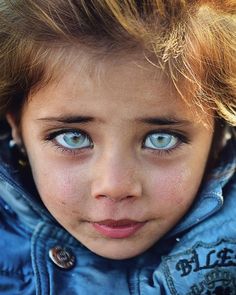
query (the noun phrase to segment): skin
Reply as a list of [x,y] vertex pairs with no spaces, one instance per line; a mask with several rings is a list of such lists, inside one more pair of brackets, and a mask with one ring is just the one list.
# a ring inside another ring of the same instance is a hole
[[[63,69],[60,79],[51,82],[31,95],[23,107],[20,127],[14,123],[14,117],[9,114],[8,119],[12,127],[12,135],[18,143],[23,142],[29,159],[36,185],[42,200],[50,212],[66,230],[93,252],[105,257],[116,259],[130,258],[143,252],[155,243],[175,225],[190,207],[199,189],[205,169],[211,145],[214,126],[212,117],[208,113],[196,114],[192,105],[188,106],[180,99],[168,80],[154,67],[143,61],[135,62],[130,58],[123,58],[116,62],[107,60],[97,63],[96,69],[92,70],[77,61],[67,69]],[[113,238],[104,236],[93,227],[93,223],[108,219],[116,220],[129,219],[146,223],[137,231],[127,238]],[[69,129],[86,132],[91,139],[93,145],[78,149],[70,149],[59,146],[60,137],[51,134],[59,131],[65,133]],[[176,142],[171,148],[159,150],[147,144],[147,137],[150,132],[166,134]],[[71,118],[85,116],[91,118],[82,122],[65,122],[65,118]]]

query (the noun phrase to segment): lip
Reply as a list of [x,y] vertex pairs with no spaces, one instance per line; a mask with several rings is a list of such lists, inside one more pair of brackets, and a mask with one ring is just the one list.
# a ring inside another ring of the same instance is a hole
[[95,230],[99,232],[101,234],[106,237],[117,239],[127,238],[133,235],[140,229],[144,226],[146,222],[142,222],[126,219],[116,220],[108,219],[101,221],[97,222],[93,222],[91,223]]

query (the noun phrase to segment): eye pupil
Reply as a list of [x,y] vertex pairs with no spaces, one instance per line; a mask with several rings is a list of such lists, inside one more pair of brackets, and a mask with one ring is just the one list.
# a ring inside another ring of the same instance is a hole
[[72,135],[72,136],[65,135],[64,138],[66,142],[71,142],[75,143],[79,142],[80,139],[81,141],[81,134],[80,136],[76,135]]
[[70,134],[65,134],[64,137],[65,142],[68,144],[77,144],[82,142],[83,141],[83,137],[82,135]]
[[172,139],[172,136],[170,135],[155,135],[151,136],[151,141],[153,144],[154,145],[159,147],[160,148],[164,147],[170,143]]

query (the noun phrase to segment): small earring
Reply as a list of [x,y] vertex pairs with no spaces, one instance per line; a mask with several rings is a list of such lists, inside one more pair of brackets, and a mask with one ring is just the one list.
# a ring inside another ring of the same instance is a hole
[[28,162],[28,161],[27,157],[26,152],[23,146],[19,146],[15,141],[14,139],[11,139],[9,143],[9,146],[12,151],[13,154],[17,160],[18,164],[22,167],[23,167],[27,166]]

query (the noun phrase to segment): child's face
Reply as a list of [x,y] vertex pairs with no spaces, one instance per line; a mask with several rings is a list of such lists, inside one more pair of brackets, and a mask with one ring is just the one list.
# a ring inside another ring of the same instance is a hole
[[[180,100],[170,84],[158,72],[154,67],[143,62],[138,65],[128,59],[112,64],[107,61],[100,67],[100,71],[83,71],[80,64],[76,63],[66,71],[59,82],[52,82],[31,96],[29,102],[24,105],[21,121],[21,133],[28,155],[36,185],[43,202],[55,218],[77,239],[94,252],[103,256],[116,259],[124,259],[140,254],[161,238],[186,212],[194,200],[202,179],[212,140],[213,121],[205,112],[201,116],[202,121]],[[207,128],[203,121],[210,123]],[[13,126],[15,132],[18,126]]]

